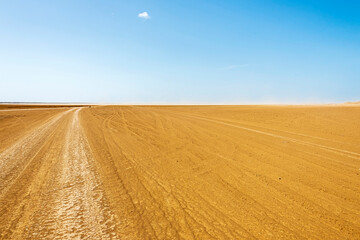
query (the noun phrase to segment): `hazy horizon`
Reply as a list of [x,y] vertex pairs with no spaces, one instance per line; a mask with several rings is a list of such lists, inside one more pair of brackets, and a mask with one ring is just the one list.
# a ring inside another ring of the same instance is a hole
[[111,0],[106,2],[65,0],[56,2],[28,0],[24,1],[3,1],[0,10],[0,102],[89,103],[118,104],[284,104],[327,104],[360,101],[360,2],[294,0],[254,1],[204,1],[119,1]]

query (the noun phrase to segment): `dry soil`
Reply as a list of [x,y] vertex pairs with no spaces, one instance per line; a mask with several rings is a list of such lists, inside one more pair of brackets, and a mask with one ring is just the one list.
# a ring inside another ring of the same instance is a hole
[[46,107],[28,109],[20,106],[0,109],[0,239],[360,239],[360,106],[333,106],[140,106]]

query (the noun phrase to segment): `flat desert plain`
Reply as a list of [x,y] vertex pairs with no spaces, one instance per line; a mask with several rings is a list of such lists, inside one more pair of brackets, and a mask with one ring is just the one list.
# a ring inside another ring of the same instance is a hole
[[7,239],[328,239],[360,239],[360,105],[329,105],[325,106],[98,106],[28,107],[20,106],[8,108],[4,107],[0,110],[0,239]]

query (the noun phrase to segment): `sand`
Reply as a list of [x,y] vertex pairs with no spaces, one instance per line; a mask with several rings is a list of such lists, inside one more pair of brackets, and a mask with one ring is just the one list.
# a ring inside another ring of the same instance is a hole
[[23,106],[2,107],[0,111],[0,239],[324,239],[360,239],[360,105],[342,105],[312,106],[94,106],[90,108],[85,106],[35,107],[31,110]]

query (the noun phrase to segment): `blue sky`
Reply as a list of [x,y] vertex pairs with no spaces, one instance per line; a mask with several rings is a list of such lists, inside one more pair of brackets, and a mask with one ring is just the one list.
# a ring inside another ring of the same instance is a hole
[[[328,103],[360,100],[360,1],[262,0],[233,1],[217,0],[130,1],[112,0],[63,0],[47,1],[14,0],[10,1],[0,0],[0,101],[91,102],[133,104],[151,104],[155,103],[172,104],[238,104],[261,103]],[[149,18],[140,18],[138,14],[148,12]]]

